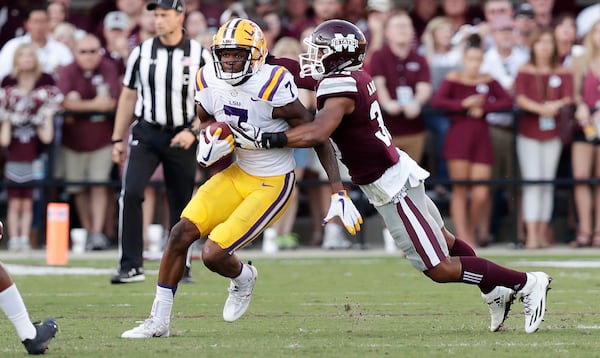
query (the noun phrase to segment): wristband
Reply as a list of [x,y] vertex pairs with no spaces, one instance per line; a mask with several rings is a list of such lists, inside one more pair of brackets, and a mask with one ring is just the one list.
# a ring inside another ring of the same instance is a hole
[[200,130],[198,129],[194,129],[193,125],[190,124],[189,126],[184,129],[186,129],[190,132],[195,136],[198,136],[200,134]]
[[262,147],[267,149],[272,148],[282,148],[286,146],[288,139],[284,132],[268,132],[263,134],[261,139]]
[[111,142],[113,144],[119,143],[123,142],[123,139],[112,139]]

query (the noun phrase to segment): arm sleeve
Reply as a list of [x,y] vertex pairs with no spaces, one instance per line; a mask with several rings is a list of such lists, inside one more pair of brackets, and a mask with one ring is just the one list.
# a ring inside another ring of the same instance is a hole
[[455,99],[451,97],[452,89],[452,83],[445,78],[440,84],[437,90],[433,95],[429,104],[433,107],[448,111],[456,112],[460,112],[464,110],[461,99]]
[[61,67],[63,68],[59,68],[57,75],[57,80],[56,85],[63,95],[65,95],[69,92],[70,92],[72,87],[71,84],[74,83],[70,78],[68,75],[69,74],[68,67]]
[[525,84],[523,72],[518,72],[514,85],[515,96],[522,95],[524,95],[528,97],[527,94],[528,90]]
[[[275,77],[273,83],[269,84],[273,87],[273,94],[268,95],[270,101],[274,107],[280,107],[293,102],[298,98],[298,89],[290,72],[286,68],[281,67],[283,71],[280,76],[280,79]],[[263,95],[267,95],[267,92],[271,89],[267,88]]]
[[509,110],[513,108],[513,99],[496,80],[492,80],[489,84],[490,92],[483,107],[484,112],[488,113],[492,112],[496,112],[502,110]]

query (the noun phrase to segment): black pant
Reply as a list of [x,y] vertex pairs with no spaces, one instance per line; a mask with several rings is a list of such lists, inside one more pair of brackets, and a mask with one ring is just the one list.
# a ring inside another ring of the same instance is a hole
[[178,222],[181,213],[190,199],[195,185],[196,161],[196,144],[189,149],[175,148],[170,147],[170,141],[181,129],[168,129],[152,125],[142,119],[132,129],[132,137],[129,156],[124,172],[119,202],[119,242],[121,248],[120,271],[128,271],[133,268],[143,268],[143,227],[142,204],[144,197],[144,191],[151,177],[158,165],[162,163],[163,167],[166,191],[168,202],[171,228]]

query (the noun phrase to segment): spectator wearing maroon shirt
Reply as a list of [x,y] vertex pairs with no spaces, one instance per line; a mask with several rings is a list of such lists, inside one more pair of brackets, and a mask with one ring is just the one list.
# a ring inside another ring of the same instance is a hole
[[[68,181],[80,182],[84,181],[105,182],[109,180],[112,167],[111,146],[111,138],[114,122],[114,114],[92,114],[92,112],[111,112],[115,110],[120,87],[118,70],[111,62],[103,58],[99,39],[94,35],[88,34],[77,42],[74,63],[61,69],[58,76],[57,84],[65,98],[63,106],[66,111],[76,113],[65,117],[62,129],[62,145],[64,154],[65,178]],[[89,187],[79,186],[70,186],[65,190],[74,195],[74,200],[81,224],[88,231],[88,240],[87,244],[89,249],[104,249],[107,245],[107,240],[102,233],[105,221],[106,210],[108,203],[107,187],[103,185],[93,185]]]
[[432,92],[430,81],[430,72],[426,59],[411,49],[411,43],[414,37],[414,29],[409,15],[405,12],[398,12],[388,18],[385,25],[385,33],[386,45],[374,53],[370,65],[370,71],[376,86],[383,111],[383,117],[386,125],[392,136],[394,145],[409,154],[417,163],[421,162],[424,151],[426,135],[424,120],[421,114],[422,108],[428,101]]
[[[558,129],[558,114],[561,108],[573,102],[573,81],[571,72],[560,65],[553,29],[545,29],[533,36],[530,61],[519,69],[515,83],[516,104],[525,112],[517,119],[517,155],[523,180],[551,180],[555,178],[562,147]],[[549,246],[551,241],[549,226],[553,208],[553,184],[528,184],[523,186],[523,218],[526,229],[526,248],[537,248]]]
[[[600,19],[593,24],[584,41],[584,54],[574,58],[572,66],[574,72],[575,98],[577,105],[575,116],[579,127],[575,132],[571,150],[572,171],[574,179],[581,180],[600,177],[600,165],[596,165],[600,160],[600,134],[597,129],[600,124],[600,67],[592,65],[600,63]],[[570,244],[575,247],[582,247],[589,246],[600,247],[600,184],[577,184],[574,188],[575,205],[578,221],[578,231],[575,240]]]
[[[447,161],[450,178],[455,181],[468,180],[490,180],[494,155],[488,125],[484,115],[488,113],[512,108],[512,99],[497,81],[488,75],[480,74],[480,68],[483,61],[483,52],[481,39],[477,34],[473,34],[466,40],[463,61],[464,70],[460,71],[451,71],[442,82],[432,98],[431,105],[447,112],[451,121],[444,145],[443,153]],[[475,185],[455,184],[452,188],[450,210],[458,236],[473,246],[477,246],[475,229],[485,220],[485,204],[490,198],[490,188],[486,185]]]
[[[7,149],[7,160],[5,168],[5,175],[9,182],[18,183],[24,183],[43,178],[35,176],[40,174],[35,172],[34,164],[43,150],[45,144],[49,144],[54,136],[52,117],[57,107],[53,99],[60,101],[62,97],[54,85],[54,81],[51,75],[43,73],[37,55],[37,46],[32,43],[25,43],[17,46],[15,50],[11,75],[2,79],[0,98],[0,146]],[[34,189],[30,187],[16,187],[8,189],[8,222],[9,240],[8,245],[10,250],[28,250],[30,246],[30,236],[33,219],[33,195]]]

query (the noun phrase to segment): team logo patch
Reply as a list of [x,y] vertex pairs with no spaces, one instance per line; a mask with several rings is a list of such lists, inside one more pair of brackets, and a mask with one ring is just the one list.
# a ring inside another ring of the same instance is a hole
[[331,41],[331,46],[334,47],[337,52],[341,52],[346,49],[350,52],[355,52],[359,45],[359,41],[356,39],[354,34],[349,34],[345,36],[339,33],[336,33],[334,38]]
[[489,88],[487,84],[483,83],[482,84],[478,84],[476,87],[476,92],[480,94],[486,94],[489,92]]
[[420,64],[417,62],[408,62],[406,65],[407,70],[414,72],[418,72],[420,69]]

